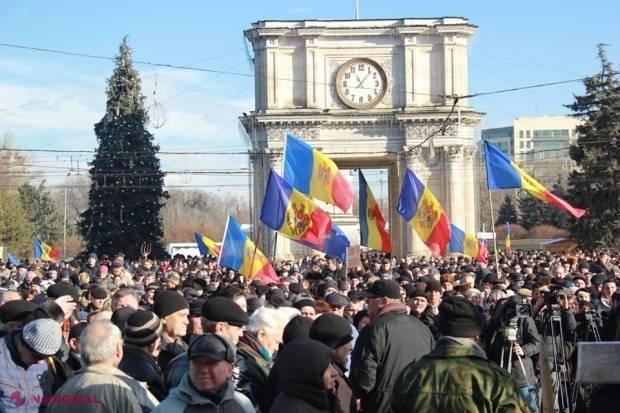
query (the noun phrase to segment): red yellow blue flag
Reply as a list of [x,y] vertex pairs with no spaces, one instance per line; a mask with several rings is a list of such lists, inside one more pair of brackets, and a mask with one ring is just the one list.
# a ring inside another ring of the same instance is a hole
[[422,183],[410,169],[407,169],[403,181],[397,207],[397,212],[407,220],[422,240],[434,254],[441,256],[445,254],[450,240],[450,225],[447,216],[438,201],[429,189],[422,184]]
[[391,240],[386,228],[387,226],[378,204],[360,169],[359,171],[359,210],[360,232],[360,244],[369,248],[386,252],[391,253]]
[[474,234],[466,233],[454,224],[450,224],[451,235],[448,249],[450,253],[459,253],[471,257],[477,261],[487,263],[487,258],[486,254],[487,250]]
[[37,239],[34,239],[34,256],[36,260],[51,261],[56,261],[60,254],[60,251],[56,248],[52,246]]
[[506,253],[512,252],[511,251],[511,241],[510,226],[508,222],[506,222],[505,227],[505,232],[504,249]]
[[279,283],[280,281],[272,265],[265,256],[248,237],[239,224],[232,216],[228,216],[228,218],[218,261],[218,265],[222,267],[228,267],[251,279],[257,278],[266,283]]
[[576,218],[582,217],[586,212],[586,210],[574,207],[564,200],[558,197],[552,193],[537,181],[521,169],[496,147],[487,141],[484,141],[485,153],[485,159],[488,190],[499,189],[522,188],[535,198],[568,212]]
[[206,256],[208,255],[215,256],[219,256],[220,251],[220,247],[216,245],[214,241],[207,237],[201,234],[194,232],[195,238],[199,250],[202,256]]
[[300,139],[287,134],[285,142],[283,169],[283,178],[302,193],[307,194],[322,201],[333,204],[345,212],[351,207],[353,200],[353,193],[348,182],[340,172],[335,163],[325,155]]
[[268,227],[291,239],[303,241],[315,245],[322,245],[325,239],[329,237],[332,227],[332,222],[330,216],[313,202],[271,169],[269,176],[261,210],[260,220]]

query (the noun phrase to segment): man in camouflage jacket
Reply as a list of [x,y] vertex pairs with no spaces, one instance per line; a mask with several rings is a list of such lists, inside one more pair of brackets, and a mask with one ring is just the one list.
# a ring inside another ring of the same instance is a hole
[[482,328],[482,320],[479,312],[463,297],[450,296],[443,300],[439,308],[439,327],[442,335],[433,351],[416,362],[409,365],[404,369],[397,380],[392,397],[392,408],[395,413],[414,412],[486,412],[503,412],[526,413],[530,410],[519,394],[514,381],[509,373],[487,359],[483,350],[474,342]]

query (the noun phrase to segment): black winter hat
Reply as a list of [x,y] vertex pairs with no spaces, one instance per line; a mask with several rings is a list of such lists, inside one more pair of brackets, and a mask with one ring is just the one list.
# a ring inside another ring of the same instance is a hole
[[145,347],[155,342],[160,335],[162,330],[162,325],[161,321],[157,315],[150,311],[144,310],[138,310],[130,315],[127,320],[124,335],[124,342],[141,347]]
[[134,313],[138,310],[130,307],[120,307],[113,312],[110,321],[119,328],[122,333],[126,332],[125,331],[127,319]]
[[202,317],[209,321],[222,322],[226,322],[231,325],[240,327],[245,325],[249,322],[249,318],[246,312],[237,304],[229,298],[218,296],[207,299],[201,310]]
[[439,316],[438,325],[440,332],[444,335],[459,337],[475,337],[479,335],[482,330],[483,324],[483,314],[477,309],[466,298],[454,295],[451,295],[444,298],[439,306]]
[[157,315],[162,319],[178,311],[185,310],[189,310],[189,305],[186,299],[181,295],[174,291],[163,291],[155,297],[155,302],[153,308],[153,312]]
[[62,296],[68,295],[73,297],[74,301],[79,301],[79,296],[77,290],[73,287],[67,284],[63,283],[55,283],[49,287],[46,291],[48,298],[54,298],[52,299],[58,298]]
[[279,288],[273,288],[267,291],[265,299],[271,306],[275,308],[291,306],[291,303],[286,299],[286,295],[284,291]]
[[94,299],[106,299],[107,297],[107,291],[103,287],[95,286],[90,289],[89,292],[90,297]]
[[36,304],[26,300],[14,300],[4,303],[0,308],[0,320],[4,323],[18,321],[24,321],[28,316],[32,315],[35,310],[38,306]]
[[374,282],[366,291],[366,293],[369,298],[376,297],[385,297],[393,299],[400,299],[400,286],[396,281],[384,279],[381,279]]
[[335,349],[349,342],[353,339],[352,332],[352,327],[350,323],[342,317],[331,313],[324,313],[315,319],[310,328],[309,337],[326,345],[333,349]]
[[296,339],[309,338],[309,331],[312,325],[314,320],[310,318],[299,315],[297,315],[290,320],[285,327],[283,331],[283,344],[286,345],[290,342]]

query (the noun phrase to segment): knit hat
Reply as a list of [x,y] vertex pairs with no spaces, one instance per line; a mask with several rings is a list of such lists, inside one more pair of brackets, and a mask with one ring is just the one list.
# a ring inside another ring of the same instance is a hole
[[455,295],[451,295],[444,298],[439,306],[439,316],[438,325],[440,332],[444,335],[459,337],[475,337],[479,335],[482,329],[483,323],[483,315],[477,308],[466,299]]
[[160,335],[162,330],[162,325],[161,321],[157,315],[150,311],[144,310],[138,310],[127,318],[125,333],[124,331],[124,342],[141,347],[145,347],[155,342]]
[[61,328],[59,323],[51,319],[40,319],[34,320],[25,325],[21,333],[24,343],[34,352],[43,356],[51,356],[57,353],[63,341]]
[[309,338],[309,331],[312,325],[314,320],[310,318],[299,315],[297,315],[290,320],[285,327],[283,331],[283,344],[285,345],[292,341],[296,339],[305,338]]
[[173,291],[163,291],[155,297],[155,302],[153,308],[153,312],[159,316],[162,319],[178,311],[185,310],[185,309],[189,310],[189,305],[186,299],[181,295]]
[[304,307],[308,306],[316,309],[316,304],[314,300],[310,297],[303,296],[296,299],[293,304],[293,307],[299,310]]
[[352,328],[350,323],[342,317],[331,313],[324,313],[314,320],[309,332],[309,338],[316,340],[328,346],[333,349],[335,349],[349,342],[353,339],[352,332]]
[[222,322],[226,322],[231,325],[236,326],[244,326],[249,322],[249,318],[246,312],[237,304],[229,298],[217,296],[208,299],[202,308],[202,317],[209,321]]

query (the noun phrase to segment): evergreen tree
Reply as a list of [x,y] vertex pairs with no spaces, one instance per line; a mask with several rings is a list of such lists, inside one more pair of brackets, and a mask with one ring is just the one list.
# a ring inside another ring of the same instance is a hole
[[507,223],[513,224],[518,223],[517,211],[512,201],[512,198],[507,194],[499,210],[497,219],[495,223],[495,226],[503,225]]
[[[565,211],[555,207],[551,205],[546,205],[548,211],[549,219],[548,223],[558,228],[565,229],[569,229],[570,225],[570,217],[569,213]],[[569,197],[563,184],[563,181],[561,177],[558,177],[558,180],[553,184],[552,191],[554,194],[563,199],[568,199]]]
[[599,247],[620,247],[620,83],[611,63],[607,59],[603,44],[599,46],[599,57],[601,61],[602,70],[600,74],[584,80],[586,91],[584,96],[575,96],[574,103],[568,106],[576,117],[584,121],[577,127],[578,137],[577,143],[570,148],[570,157],[577,163],[579,170],[572,172],[567,185],[571,200],[579,207],[587,209],[587,214],[575,222],[571,230],[572,235],[579,241],[582,247],[592,249]]
[[63,231],[63,226],[62,219],[49,193],[45,190],[43,182],[38,188],[29,184],[24,184],[18,188],[18,192],[22,207],[34,228],[34,233],[35,237],[46,243],[53,243],[61,238]]
[[541,223],[541,201],[533,197],[525,191],[520,191],[518,200],[519,214],[519,223],[524,229],[528,230]]
[[22,259],[27,257],[33,252],[33,241],[34,229],[21,205],[18,195],[12,195],[0,187],[0,245],[4,246],[6,251]]
[[115,254],[122,250],[129,258],[135,259],[140,256],[140,247],[144,242],[152,246],[152,256],[162,258],[165,254],[162,242],[163,235],[161,210],[168,195],[163,189],[163,175],[157,155],[159,148],[154,142],[153,136],[146,128],[148,118],[144,105],[144,97],[141,93],[141,83],[138,73],[133,67],[131,50],[124,38],[116,60],[116,66],[107,83],[106,113],[95,126],[98,147],[90,168],[91,186],[89,193],[89,206],[81,215],[79,226],[80,232],[86,242],[87,251],[96,251],[101,254]]

